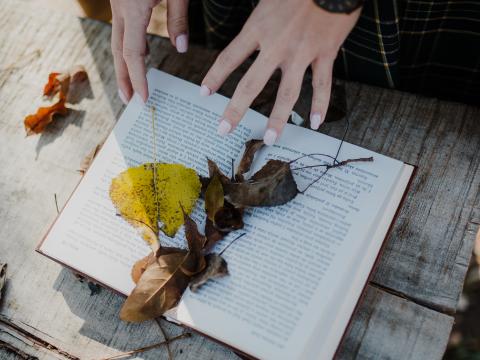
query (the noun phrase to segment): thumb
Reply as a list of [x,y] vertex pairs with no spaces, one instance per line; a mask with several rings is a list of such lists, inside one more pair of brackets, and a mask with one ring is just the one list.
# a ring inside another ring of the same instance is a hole
[[188,0],[168,0],[167,3],[167,27],[169,35],[172,45],[176,47],[177,51],[180,53],[185,53],[188,48]]

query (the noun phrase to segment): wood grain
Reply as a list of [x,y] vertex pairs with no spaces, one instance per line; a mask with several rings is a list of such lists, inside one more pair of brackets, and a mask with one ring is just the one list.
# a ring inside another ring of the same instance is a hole
[[[122,105],[117,96],[113,64],[109,47],[110,27],[104,23],[76,18],[9,0],[0,0],[0,28],[9,30],[0,32],[0,199],[0,261],[9,263],[9,276],[0,313],[0,339],[39,359],[69,358],[95,359],[155,343],[163,339],[156,321],[139,325],[126,324],[117,319],[122,299],[106,290],[91,296],[87,284],[77,281],[71,273],[32,251],[56,215],[54,193],[62,206],[80,177],[78,170],[81,160],[108,134],[122,110]],[[478,108],[347,82],[351,127],[347,137],[348,141],[419,166],[419,171],[375,274],[338,354],[340,358],[441,358],[453,320],[451,316],[460,293],[480,216],[479,178],[480,112]],[[25,138],[22,118],[35,110],[44,81],[50,71],[66,68],[74,64],[84,64],[90,76],[90,86],[69,116],[58,120],[43,135]],[[148,64],[198,84],[216,57],[216,51],[191,46],[187,55],[176,54],[167,40],[156,37],[149,37],[150,53]],[[196,334],[190,339],[171,344],[176,359],[208,359],[236,358],[232,352]],[[279,79],[277,73],[253,106],[266,115],[272,105]],[[295,109],[304,117],[308,116],[311,92],[307,74],[303,93]],[[234,73],[219,92],[231,95],[247,64]],[[322,132],[339,137],[344,130],[344,122],[322,125]],[[167,354],[163,348],[141,355],[145,359],[167,359]],[[180,333],[182,328],[163,322],[169,336]],[[0,345],[0,358],[13,358]]]

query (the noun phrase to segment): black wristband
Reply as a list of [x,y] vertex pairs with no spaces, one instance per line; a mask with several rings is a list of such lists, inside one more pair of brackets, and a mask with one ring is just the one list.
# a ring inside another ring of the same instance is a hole
[[358,8],[363,5],[363,0],[313,0],[316,4],[326,11],[334,13],[345,13],[349,14]]

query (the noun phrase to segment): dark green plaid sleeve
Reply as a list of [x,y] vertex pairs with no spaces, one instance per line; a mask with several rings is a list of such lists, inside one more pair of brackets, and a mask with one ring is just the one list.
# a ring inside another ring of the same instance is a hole
[[[342,46],[335,63],[334,75],[341,78],[433,96],[480,105],[480,0],[458,0],[454,1],[438,0],[365,0],[359,21]],[[196,19],[195,30],[198,34],[197,38],[212,47],[224,47],[241,29],[256,4],[254,0],[193,0],[191,14]]]

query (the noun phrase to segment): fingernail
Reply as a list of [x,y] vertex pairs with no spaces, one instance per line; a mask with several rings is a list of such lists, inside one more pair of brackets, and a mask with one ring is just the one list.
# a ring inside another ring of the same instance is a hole
[[176,46],[176,48],[179,53],[183,53],[187,52],[188,46],[188,38],[186,34],[181,34],[177,36],[175,40]]
[[121,100],[125,105],[128,104],[128,101],[126,97],[123,92],[119,89],[118,90],[118,95]]
[[217,133],[222,136],[223,136],[227,135],[230,131],[232,127],[230,123],[225,119],[222,119],[217,129]]
[[269,129],[265,132],[263,140],[266,145],[273,145],[275,142],[277,137],[277,133],[276,131],[272,129]]
[[207,96],[211,95],[211,90],[205,85],[201,85],[200,90],[200,95],[203,96]]
[[314,113],[311,115],[310,122],[311,129],[316,130],[317,130],[323,121],[320,113]]

